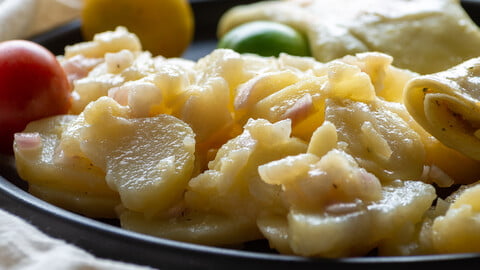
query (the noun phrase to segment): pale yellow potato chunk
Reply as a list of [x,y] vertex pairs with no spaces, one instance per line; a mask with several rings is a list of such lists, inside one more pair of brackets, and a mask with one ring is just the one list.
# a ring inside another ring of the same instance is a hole
[[108,96],[114,98],[119,104],[130,107],[132,117],[147,117],[156,115],[158,110],[163,106],[163,100],[162,91],[153,83],[146,80],[136,80],[127,82],[120,86],[109,89]]
[[336,212],[312,212],[293,209],[288,215],[289,233],[290,244],[295,254],[306,256],[339,257],[364,255],[373,248],[377,246],[379,241],[386,239],[396,232],[403,229],[403,227],[421,222],[423,214],[428,210],[436,196],[434,186],[417,181],[394,181],[393,184],[382,187],[382,196],[380,200],[369,203],[361,202],[345,205],[340,205]]
[[285,198],[291,207],[299,209],[305,209],[309,210],[326,208],[335,203],[352,203],[357,200],[368,201],[378,200],[381,195],[381,185],[379,180],[373,175],[358,166],[357,162],[349,155],[339,150],[335,149],[330,151],[325,155],[319,158],[311,154],[302,154],[294,156],[289,156],[282,159],[276,160],[260,166],[259,171],[262,180],[270,184],[282,185]]
[[70,113],[74,114],[78,114],[82,112],[88,103],[97,99],[100,97],[108,95],[108,90],[113,87],[119,86],[125,82],[124,78],[116,74],[107,74],[109,73],[96,76],[91,76],[76,80],[74,83],[74,88],[72,94],[72,106],[70,109]]
[[186,99],[179,112],[172,113],[190,125],[195,132],[197,141],[200,143],[206,142],[214,137],[219,137],[223,139],[222,144],[226,141],[223,134],[217,135],[234,123],[230,108],[230,93],[228,83],[221,77],[213,77],[201,85],[192,85],[186,88],[184,92],[180,97]]
[[[103,170],[93,165],[89,159],[77,152],[74,143],[67,143],[62,145],[64,137],[73,138],[73,136],[65,135],[71,128],[72,124],[79,122],[80,117],[72,115],[55,116],[32,122],[17,136],[33,136],[40,141],[34,148],[26,147],[20,142],[21,138],[17,137],[14,148],[15,159],[17,172],[21,178],[29,183],[29,192],[55,205],[92,217],[115,217],[114,209],[120,202],[119,195],[110,188],[105,181],[105,174]],[[97,205],[91,202],[102,202]],[[75,142],[75,138],[70,141]]]
[[125,27],[119,26],[113,31],[108,31],[94,35],[93,41],[85,42],[78,43],[73,45],[69,45],[65,47],[65,57],[70,58],[76,55],[81,54],[87,57],[97,58],[104,57],[105,53],[110,52],[117,52],[125,49],[136,52],[142,50],[142,46],[138,37],[134,34],[129,32]]
[[372,78],[366,73],[360,69],[360,67],[346,63],[340,60],[335,60],[327,63],[328,76],[328,83],[325,90],[328,94],[329,97],[347,99],[357,101],[369,102],[375,99],[376,95],[375,88],[372,82]]
[[125,211],[120,214],[121,226],[126,229],[168,239],[212,246],[223,246],[236,245],[263,238],[261,234],[251,219],[241,216],[223,215],[219,215],[207,212],[186,211],[180,215],[169,217],[157,217],[152,219],[148,219],[143,215],[130,211]]
[[[247,68],[247,63],[249,59],[229,49],[217,49],[199,60],[194,67],[195,70],[200,73],[197,76],[197,83],[202,84],[211,78],[216,77],[221,77],[227,82],[229,89],[229,93],[232,93],[239,84],[243,83],[253,76],[252,71]],[[258,58],[259,63],[263,59]],[[266,66],[262,62],[261,67]]]
[[318,125],[322,123],[324,119],[324,101],[327,95],[324,89],[327,80],[326,76],[320,77],[311,76],[303,79],[284,88],[262,99],[254,105],[250,111],[244,117],[248,117],[266,119],[272,122],[279,121],[285,119],[291,119],[293,127],[292,134],[307,141]]
[[338,140],[347,143],[346,151],[357,159],[361,167],[363,167],[368,171],[373,173],[383,182],[388,182],[397,179],[421,179],[425,162],[425,151],[423,143],[419,134],[412,129],[409,124],[402,119],[397,113],[391,111],[385,106],[381,100],[370,103],[356,102],[349,100],[328,100],[325,119],[336,125],[338,133]]
[[[384,75],[383,69],[389,66],[388,57],[381,54],[370,53],[357,57],[353,57],[332,61],[319,68],[295,76],[301,78],[301,80],[286,74],[275,88],[270,87],[266,90],[259,91],[254,88],[258,85],[261,89],[262,82],[268,85],[268,78],[256,77],[239,89],[236,101],[237,107],[243,109],[240,105],[247,102],[251,96],[256,97],[252,100],[259,99],[253,106],[249,104],[247,108],[240,110],[242,117],[264,118],[270,121],[277,121],[288,118],[292,120],[293,126],[293,135],[308,141],[314,131],[325,119],[325,99],[330,98],[350,99],[357,101],[372,102],[376,97],[376,88],[383,91]],[[366,64],[374,61],[369,59],[373,59],[384,64],[377,64],[381,67]],[[372,83],[373,78],[363,69],[379,77]],[[251,94],[247,90],[253,93],[259,92],[262,94]]]
[[352,55],[348,55],[340,59],[341,61],[349,64],[358,66],[363,72],[367,73],[370,78],[371,82],[375,89],[376,96],[383,98],[388,101],[403,103],[403,91],[404,87],[409,80],[420,75],[407,69],[401,69],[392,65],[393,59],[390,55],[382,53],[368,52],[363,53],[359,53],[354,56]]
[[477,161],[463,154],[457,150],[446,146],[436,138],[429,133],[417,122],[414,119],[403,104],[394,102],[384,102],[385,109],[394,112],[404,120],[409,125],[411,129],[418,133],[425,148],[425,166],[424,177],[420,180],[435,183],[442,187],[447,187],[453,183],[462,184],[470,184],[478,180],[478,175],[480,175],[480,161]]
[[301,77],[292,71],[284,70],[283,71],[267,72],[254,77],[246,82],[238,86],[235,91],[234,106],[237,115],[244,111],[246,112],[260,100],[282,89],[299,81]]
[[430,209],[425,212],[423,219],[421,222],[414,224],[407,224],[401,229],[391,235],[386,239],[382,240],[378,247],[378,252],[379,256],[400,256],[423,255],[436,254],[439,252],[434,249],[433,242],[433,235],[432,226],[435,218],[445,215],[446,212],[450,204],[438,196],[436,202]]
[[94,192],[98,194],[113,194],[104,181],[105,174],[100,168],[95,166],[87,159],[83,157],[66,155],[58,145],[60,144],[63,132],[70,122],[74,121],[78,116],[70,115],[62,115],[47,118],[29,123],[22,134],[35,134],[40,137],[41,143],[33,149],[26,149],[21,147],[17,141],[14,146],[17,171],[21,177],[31,183],[39,185],[61,188],[72,191],[85,191]]
[[189,126],[180,120],[170,115],[162,115],[146,118],[124,118],[128,111],[110,98],[103,97],[88,105],[84,112],[86,124],[81,133],[81,149],[92,162],[105,170],[107,182],[111,188],[119,192],[123,205],[129,209],[151,215],[167,209],[180,200],[193,171],[195,145],[194,134]]
[[[155,62],[150,53],[146,52],[138,52],[134,53],[125,49],[114,53],[105,53],[104,62],[99,64],[90,71],[88,76],[83,78],[78,79],[73,82],[74,87],[72,94],[73,99],[70,111],[75,114],[81,113],[87,104],[94,101],[100,97],[109,95],[113,88],[123,87],[127,83],[131,81],[137,81],[156,73]],[[159,88],[156,94],[156,96],[161,95]]]
[[59,187],[44,186],[32,184],[29,184],[28,192],[33,195],[52,204],[73,212],[92,218],[119,218],[115,208],[121,203],[118,194],[108,196],[104,194],[96,194],[95,192],[73,191]]
[[[118,74],[125,78],[126,81],[130,81],[137,80],[155,73],[156,71],[155,59],[152,57],[151,53],[146,51],[139,52],[133,53],[133,60],[130,65],[126,64],[123,69],[120,69]],[[113,70],[114,72],[108,72],[115,74],[115,70],[117,69],[119,60],[120,62],[125,61],[121,52],[112,54],[114,55],[118,55],[118,61],[116,57],[110,62],[106,61],[107,70]],[[129,63],[132,60],[128,59]],[[107,57],[104,58],[107,60]]]
[[280,68],[284,68],[288,70],[315,75],[316,76],[321,76],[325,75],[325,63],[317,61],[312,57],[302,57],[291,55],[285,53],[281,53],[278,57],[278,65]]
[[263,237],[267,239],[270,247],[271,248],[283,254],[294,254],[290,246],[288,235],[288,224],[287,217],[283,215],[268,214],[264,214],[257,218],[257,225],[263,236]]
[[331,150],[337,147],[338,143],[338,137],[336,127],[332,123],[328,121],[324,121],[323,124],[314,131],[310,140],[308,148],[307,153],[313,154],[319,157],[321,157],[327,153]]
[[437,217],[434,221],[432,226],[433,236],[433,245],[436,251],[442,253],[480,252],[480,195],[480,185],[477,183],[465,186],[459,191],[451,195],[452,202],[445,215]]
[[295,155],[306,151],[307,145],[296,138],[290,137],[291,128],[289,120],[281,121],[273,124],[263,119],[250,120],[246,125],[243,133],[229,141],[220,148],[214,160],[209,163],[209,169],[192,179],[189,184],[185,197],[187,207],[204,211],[229,215],[236,215],[252,217],[253,224],[257,214],[265,208],[275,212],[284,212],[279,186],[267,184],[261,181],[257,169],[259,165],[291,155]]
[[171,114],[172,111],[180,111],[179,106],[183,105],[183,101],[180,97],[191,83],[195,81],[196,73],[193,68],[196,62],[176,58],[166,59],[159,57],[154,58],[155,72],[145,77],[144,80],[145,80],[154,84],[160,89],[165,108],[158,108],[158,113],[166,113]]
[[221,77],[213,77],[200,84],[194,84],[187,86],[177,98],[177,104],[176,109],[172,111],[172,114],[188,124],[192,129],[195,134],[196,144],[196,172],[198,173],[206,169],[208,163],[211,159],[211,152],[217,149],[235,135],[236,129],[233,129],[237,126],[234,122],[231,110],[231,97],[228,83]]

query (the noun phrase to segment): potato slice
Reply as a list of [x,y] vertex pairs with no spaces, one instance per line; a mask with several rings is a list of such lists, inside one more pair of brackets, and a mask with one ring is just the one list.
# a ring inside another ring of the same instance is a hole
[[421,222],[423,216],[430,207],[436,196],[434,187],[419,181],[393,181],[391,184],[382,188],[382,199],[369,203],[358,202],[345,205],[338,205],[344,211],[327,212],[292,209],[288,216],[288,223],[289,227],[288,236],[291,246],[295,254],[307,256],[338,257],[364,255],[377,246],[379,242],[407,226]]
[[289,70],[263,73],[253,78],[242,84],[236,89],[235,93],[234,106],[236,111],[249,109],[251,107],[257,102],[271,94],[299,81],[301,77]]
[[264,119],[250,120],[246,125],[243,133],[229,141],[220,148],[214,160],[209,163],[209,169],[189,181],[188,190],[185,194],[185,200],[187,207],[201,211],[219,213],[227,215],[244,216],[250,217],[254,220],[260,211],[266,209],[277,212],[284,212],[282,200],[280,196],[280,186],[271,185],[261,181],[258,171],[258,166],[291,155],[296,155],[306,151],[307,145],[302,141],[291,136],[291,120],[284,120],[273,124]]
[[426,160],[424,146],[419,134],[410,127],[408,123],[401,118],[396,112],[389,110],[385,103],[379,99],[375,102],[368,103],[349,101],[351,100],[332,100],[327,101],[325,116],[325,120],[334,124],[337,129],[338,140],[348,143],[346,151],[357,159],[359,165],[375,175],[384,183],[397,179],[421,179]]
[[255,222],[248,218],[240,216],[232,216],[212,214],[193,211],[194,212],[186,212],[174,218],[161,218],[147,219],[141,214],[130,211],[125,211],[120,214],[120,218],[121,226],[126,229],[146,234],[169,239],[174,240],[213,246],[221,246],[241,244],[247,241],[257,240],[263,237],[255,225]]
[[462,186],[459,191],[452,194],[448,199],[453,199],[452,203],[444,216],[440,216],[435,219],[432,226],[433,236],[433,244],[436,251],[443,253],[479,252],[480,252],[480,236],[478,232],[480,231],[480,181],[470,185]]
[[75,130],[83,122],[82,117],[70,115],[62,115],[31,122],[23,132],[17,135],[14,148],[17,171],[20,177],[29,183],[29,193],[55,205],[90,217],[101,218],[110,218],[115,217],[114,208],[121,202],[118,193],[109,188],[105,180],[105,172],[92,164],[90,160],[77,151],[78,142],[75,136]]
[[[20,177],[30,183],[38,185],[64,189],[68,191],[89,192],[111,196],[115,193],[108,186],[104,180],[105,174],[101,169],[95,166],[86,158],[78,155],[67,155],[62,148],[58,147],[61,142],[62,133],[66,130],[69,125],[77,120],[77,116],[69,115],[61,115],[47,118],[29,123],[23,133],[18,134],[14,145],[15,157],[17,171]],[[21,136],[38,136],[39,141],[36,146],[27,148],[22,145]]]
[[84,112],[87,124],[81,133],[82,144],[81,149],[92,162],[106,171],[106,180],[110,187],[119,192],[123,205],[129,209],[151,215],[168,208],[181,198],[193,171],[195,142],[193,131],[186,123],[170,115],[161,115],[145,118],[126,118],[124,108],[109,97],[102,97],[88,106]]
[[116,208],[120,203],[120,199],[118,195],[106,196],[92,192],[76,191],[68,191],[60,187],[60,188],[36,185],[34,184],[30,184],[28,190],[29,193],[43,200],[67,210],[93,218],[117,218]]
[[290,244],[288,240],[288,224],[286,216],[274,215],[270,214],[260,216],[257,220],[257,225],[263,235],[268,241],[271,248],[276,250],[282,254],[293,254]]

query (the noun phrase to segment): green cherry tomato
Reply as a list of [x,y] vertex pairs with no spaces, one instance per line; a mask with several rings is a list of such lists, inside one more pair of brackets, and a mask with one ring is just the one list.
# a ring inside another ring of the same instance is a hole
[[263,56],[277,56],[282,52],[292,55],[301,56],[311,56],[307,38],[302,33],[287,25],[270,21],[253,21],[241,25],[227,32],[219,41],[217,48],[228,48],[241,53],[254,53]]

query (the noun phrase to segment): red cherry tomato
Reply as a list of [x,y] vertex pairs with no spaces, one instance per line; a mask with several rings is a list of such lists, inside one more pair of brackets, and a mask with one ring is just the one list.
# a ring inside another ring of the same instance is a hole
[[14,133],[22,131],[29,122],[49,116],[67,113],[71,105],[71,88],[66,74],[61,65],[50,51],[38,44],[24,40],[8,40],[0,43],[0,153],[13,153],[13,139]]

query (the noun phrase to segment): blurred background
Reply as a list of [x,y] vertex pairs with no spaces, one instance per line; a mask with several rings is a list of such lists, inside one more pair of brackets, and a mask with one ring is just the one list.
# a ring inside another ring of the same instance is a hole
[[[85,39],[80,30],[81,22],[81,10],[84,3],[90,0],[0,0],[0,41],[12,39],[29,39],[45,46],[55,54],[63,54],[65,45],[76,43]],[[258,0],[189,0],[193,11],[194,21],[194,34],[195,47],[193,51],[191,47],[182,56],[191,59],[197,59],[203,54],[205,50],[209,50],[215,47],[216,39],[216,29],[218,21],[221,16],[225,11],[233,6],[258,2]],[[480,0],[461,0],[462,5],[465,7],[473,21],[480,25]]]
[[[29,39],[45,46],[57,55],[62,54],[66,45],[76,43],[84,40],[80,29],[81,23],[81,10],[86,0],[0,0],[0,41],[14,39]],[[186,57],[192,59],[197,59],[204,49],[210,49],[215,45],[211,42],[216,39],[216,26],[221,15],[228,9],[234,6],[249,3],[258,2],[258,0],[188,0],[193,10],[194,22],[194,39],[196,42],[194,51],[189,50],[185,53]]]

